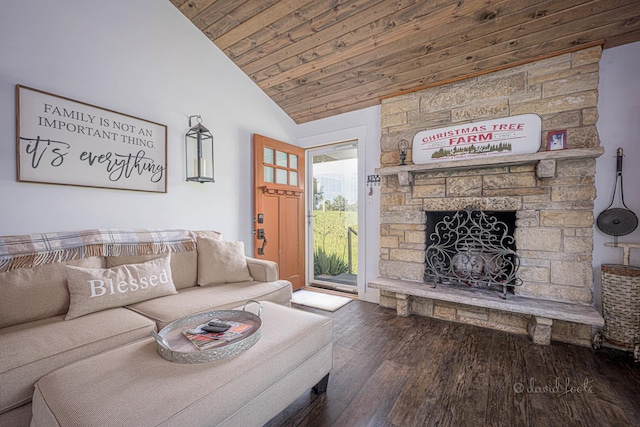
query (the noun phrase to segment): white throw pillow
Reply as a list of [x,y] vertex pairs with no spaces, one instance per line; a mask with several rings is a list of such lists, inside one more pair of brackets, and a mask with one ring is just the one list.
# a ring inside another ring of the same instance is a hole
[[220,232],[213,230],[197,230],[193,233],[197,236],[198,240],[208,238],[216,240],[223,240],[222,235]]
[[231,242],[205,238],[203,239],[198,239],[198,284],[201,286],[226,283],[248,281],[254,280],[250,275],[246,261],[243,242]]
[[104,269],[94,269],[70,266],[66,266],[67,274],[67,281],[70,294],[70,306],[65,321],[91,313],[111,308],[120,307],[130,304],[177,293],[172,278],[170,263],[170,254],[159,258],[139,264],[130,264]]

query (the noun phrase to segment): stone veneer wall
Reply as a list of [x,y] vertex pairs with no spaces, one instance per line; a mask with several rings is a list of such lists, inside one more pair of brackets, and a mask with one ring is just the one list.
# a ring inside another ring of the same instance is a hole
[[[426,246],[425,225],[427,210],[457,210],[469,205],[484,209],[517,211],[516,242],[522,265],[518,272],[524,283],[515,293],[541,298],[588,304],[592,302],[593,201],[595,197],[595,159],[558,160],[554,179],[536,177],[535,164],[458,170],[432,171],[415,173],[412,185],[400,185],[397,175],[383,176],[381,182],[381,231],[379,273],[383,277],[422,281]],[[596,128],[600,46],[538,61],[493,73],[384,100],[382,106],[381,166],[397,166],[399,162],[398,142],[403,139],[411,142],[416,133],[423,130],[528,113],[538,114],[542,119],[542,152],[546,149],[548,131],[567,129],[567,149],[598,147],[599,140]],[[518,332],[526,332],[526,318],[435,301],[421,301],[417,298],[412,301],[413,311],[438,317]],[[590,328],[554,322],[554,339],[583,343],[589,340]],[[388,292],[381,292],[381,304],[390,307],[396,305]],[[407,163],[411,164],[410,149]]]

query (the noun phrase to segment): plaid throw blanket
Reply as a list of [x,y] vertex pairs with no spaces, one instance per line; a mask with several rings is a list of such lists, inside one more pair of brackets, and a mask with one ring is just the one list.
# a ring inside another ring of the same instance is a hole
[[9,236],[0,236],[0,273],[19,268],[25,268],[94,256],[141,255],[191,251],[196,249],[196,235],[189,230],[107,229],[94,229],[71,232],[64,232]]

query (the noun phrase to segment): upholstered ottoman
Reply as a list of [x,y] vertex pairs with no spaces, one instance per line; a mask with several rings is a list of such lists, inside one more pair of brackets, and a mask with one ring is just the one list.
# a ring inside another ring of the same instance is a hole
[[262,336],[254,346],[234,357],[200,364],[180,364],[167,361],[157,354],[155,339],[149,338],[71,364],[44,376],[35,385],[32,426],[189,426],[261,426],[276,415],[314,385],[326,386],[326,379],[332,367],[332,320],[323,316],[263,301]]

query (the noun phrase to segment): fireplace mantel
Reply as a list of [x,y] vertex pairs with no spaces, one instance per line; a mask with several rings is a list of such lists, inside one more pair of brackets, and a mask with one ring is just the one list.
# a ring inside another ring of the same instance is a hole
[[604,147],[596,147],[594,148],[572,149],[552,151],[543,151],[531,154],[526,154],[490,157],[479,157],[468,159],[447,161],[424,164],[418,164],[377,168],[376,174],[384,176],[397,174],[401,185],[410,185],[413,180],[413,174],[422,172],[459,170],[479,168],[507,166],[530,164],[536,164],[536,171],[539,178],[552,178],[555,174],[555,161],[562,160],[596,158],[604,153]]

